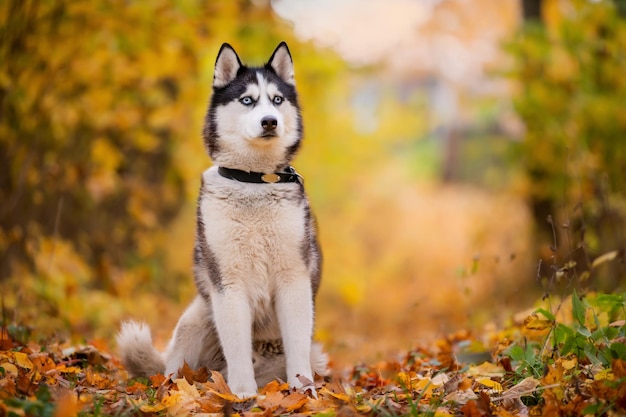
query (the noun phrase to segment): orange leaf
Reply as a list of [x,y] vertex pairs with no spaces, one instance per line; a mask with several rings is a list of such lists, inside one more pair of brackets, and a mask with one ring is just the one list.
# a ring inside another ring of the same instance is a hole
[[151,386],[154,388],[158,388],[166,379],[166,377],[162,374],[159,373],[159,374],[154,375],[149,378],[151,382]]
[[268,393],[261,397],[257,398],[257,405],[263,409],[267,411],[274,411],[280,406],[283,399],[286,398],[281,392],[277,391],[273,391]]
[[280,383],[276,380],[274,380],[266,384],[260,391],[261,394],[266,394],[270,392],[284,391],[289,390],[289,384],[287,383]]
[[186,379],[188,383],[192,384],[194,381],[201,382],[206,382],[208,378],[209,374],[206,368],[201,368],[196,370],[192,370],[190,366],[185,362],[184,362],[182,367],[178,371],[178,375]]
[[218,413],[222,411],[227,401],[218,394],[212,391],[207,391],[196,401],[199,403],[201,411],[208,413]]
[[620,379],[626,377],[626,361],[619,359],[617,359],[612,362],[612,370],[615,376]]
[[308,400],[308,396],[304,394],[300,393],[293,393],[283,398],[280,402],[280,406],[285,408],[287,412],[295,411],[297,410],[306,404]]
[[232,392],[228,386],[223,376],[219,372],[215,371],[211,371],[210,377],[212,381],[207,380],[205,385],[209,388],[212,389],[218,393],[225,394],[232,394]]

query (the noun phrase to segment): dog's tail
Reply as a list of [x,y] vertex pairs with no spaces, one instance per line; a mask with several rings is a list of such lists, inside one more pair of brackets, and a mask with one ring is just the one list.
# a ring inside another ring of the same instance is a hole
[[120,331],[116,339],[122,363],[126,368],[132,377],[147,377],[165,372],[165,365],[163,356],[153,345],[150,329],[148,325],[131,321],[122,323]]

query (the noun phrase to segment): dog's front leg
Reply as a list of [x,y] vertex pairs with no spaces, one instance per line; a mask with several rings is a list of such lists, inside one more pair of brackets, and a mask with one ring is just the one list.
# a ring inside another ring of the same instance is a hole
[[232,289],[223,289],[212,297],[214,316],[216,325],[223,351],[227,364],[227,378],[230,389],[237,395],[242,398],[256,395],[257,389],[254,373],[252,357],[252,323],[250,305],[244,292]]
[[287,375],[289,384],[293,387],[312,390],[314,396],[316,391],[313,386],[304,384],[297,376],[301,376],[313,382],[310,356],[313,326],[313,305],[311,283],[307,278],[299,277],[284,282],[277,294],[276,301],[276,309],[285,350]]

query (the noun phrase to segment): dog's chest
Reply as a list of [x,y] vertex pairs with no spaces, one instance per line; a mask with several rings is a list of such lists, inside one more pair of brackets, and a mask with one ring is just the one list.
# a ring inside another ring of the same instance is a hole
[[304,262],[301,255],[306,233],[306,203],[303,193],[298,184],[250,184],[222,178],[211,169],[204,173],[199,212],[206,242],[217,258],[222,274],[222,284],[250,287],[250,291],[270,292],[279,280],[286,274],[302,268]]

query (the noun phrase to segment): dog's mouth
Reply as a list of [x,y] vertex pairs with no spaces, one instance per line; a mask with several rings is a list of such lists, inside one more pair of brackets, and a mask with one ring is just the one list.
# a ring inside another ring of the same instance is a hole
[[268,140],[274,138],[278,136],[276,132],[263,132],[259,137],[259,138]]

